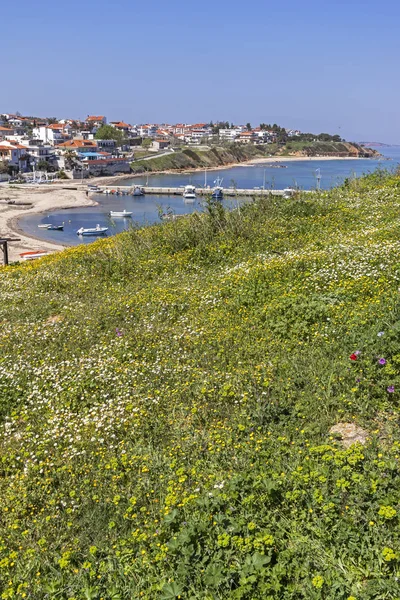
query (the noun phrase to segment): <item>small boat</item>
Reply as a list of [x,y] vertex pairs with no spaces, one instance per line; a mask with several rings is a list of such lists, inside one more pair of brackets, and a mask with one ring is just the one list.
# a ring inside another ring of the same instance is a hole
[[39,228],[47,229],[52,225],[49,223],[45,224],[39,224],[38,227]]
[[133,190],[133,196],[140,196],[144,195],[143,187],[136,185]]
[[47,229],[50,230],[59,231],[63,231],[64,227],[64,225],[49,225]]
[[183,198],[186,200],[195,200],[196,198],[195,190],[195,186],[191,185],[186,185],[183,192]]
[[223,179],[222,179],[218,177],[214,182],[215,186],[212,191],[212,197],[213,199],[222,200],[223,198],[223,189],[221,184],[222,184]]
[[126,211],[126,209],[123,210],[125,211],[110,211],[109,215],[111,216],[109,217],[132,217],[133,212]]
[[49,252],[45,250],[38,250],[36,251],[32,251],[21,253],[20,254],[21,259],[26,261],[29,260],[33,260],[37,258],[40,258],[49,254]]
[[97,192],[97,193],[101,192],[101,189],[96,185],[87,185],[89,193],[90,192]]
[[296,190],[292,188],[285,188],[283,191],[283,197],[285,198],[289,198],[293,196],[296,192]]
[[100,235],[104,234],[108,231],[108,227],[101,227],[98,223],[95,228],[86,228],[81,227],[77,232],[78,235],[86,236],[95,235]]

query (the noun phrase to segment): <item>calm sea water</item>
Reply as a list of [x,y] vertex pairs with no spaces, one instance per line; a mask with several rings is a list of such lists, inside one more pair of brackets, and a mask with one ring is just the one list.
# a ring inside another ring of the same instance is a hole
[[[68,245],[93,242],[97,237],[82,238],[75,233],[81,227],[93,227],[99,224],[109,228],[106,235],[113,235],[134,226],[136,227],[159,222],[159,212],[171,210],[176,214],[185,214],[202,209],[201,198],[193,205],[185,204],[181,196],[158,196],[148,195],[140,197],[124,196],[107,196],[100,194],[93,197],[99,204],[94,207],[53,211],[43,215],[28,215],[20,219],[19,224],[24,231],[39,238]],[[207,173],[207,184],[212,186],[217,177],[223,178],[223,187],[229,187],[233,185],[239,188],[249,188],[262,187],[265,176],[266,187],[276,189],[294,186],[304,189],[316,189],[316,171],[320,168],[321,178],[321,188],[328,189],[339,184],[347,177],[357,177],[380,168],[394,169],[400,162],[400,147],[389,147],[381,149],[384,159],[336,160],[314,161],[307,160],[279,163],[285,168],[277,168],[273,163],[241,166]],[[145,176],[124,182],[125,185],[147,183],[151,186],[183,186],[191,183],[197,186],[204,186],[206,174],[199,172],[192,173]],[[108,214],[110,210],[124,210],[133,211],[133,218],[110,218]],[[64,224],[64,231],[49,231],[37,228],[40,223]],[[223,204],[228,207],[233,207],[238,200],[226,199]],[[241,202],[251,201],[242,198]]]

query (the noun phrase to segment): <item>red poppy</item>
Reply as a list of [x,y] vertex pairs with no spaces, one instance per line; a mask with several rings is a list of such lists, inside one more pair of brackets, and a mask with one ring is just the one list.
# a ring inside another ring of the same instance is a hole
[[350,355],[350,360],[355,361],[357,360],[357,355],[354,353]]

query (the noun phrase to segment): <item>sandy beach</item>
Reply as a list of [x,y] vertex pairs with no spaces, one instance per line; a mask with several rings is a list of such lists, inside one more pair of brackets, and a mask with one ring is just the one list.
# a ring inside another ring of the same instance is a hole
[[[86,197],[86,185],[66,181],[58,184],[54,184],[30,186],[26,185],[12,186],[5,184],[0,184],[0,237],[14,238],[19,237],[21,241],[9,243],[9,262],[20,260],[20,253],[28,251],[39,250],[57,251],[63,250],[66,246],[37,239],[26,234],[18,227],[18,219],[27,214],[42,213],[56,209],[76,208],[96,205],[94,201]],[[0,253],[0,266],[2,263],[2,253]]]

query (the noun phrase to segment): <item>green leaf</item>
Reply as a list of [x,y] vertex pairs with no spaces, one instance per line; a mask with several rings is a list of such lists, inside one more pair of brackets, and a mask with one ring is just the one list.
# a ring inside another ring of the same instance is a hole
[[162,589],[162,593],[161,600],[171,600],[176,598],[182,594],[182,589],[179,585],[174,582],[165,585]]

